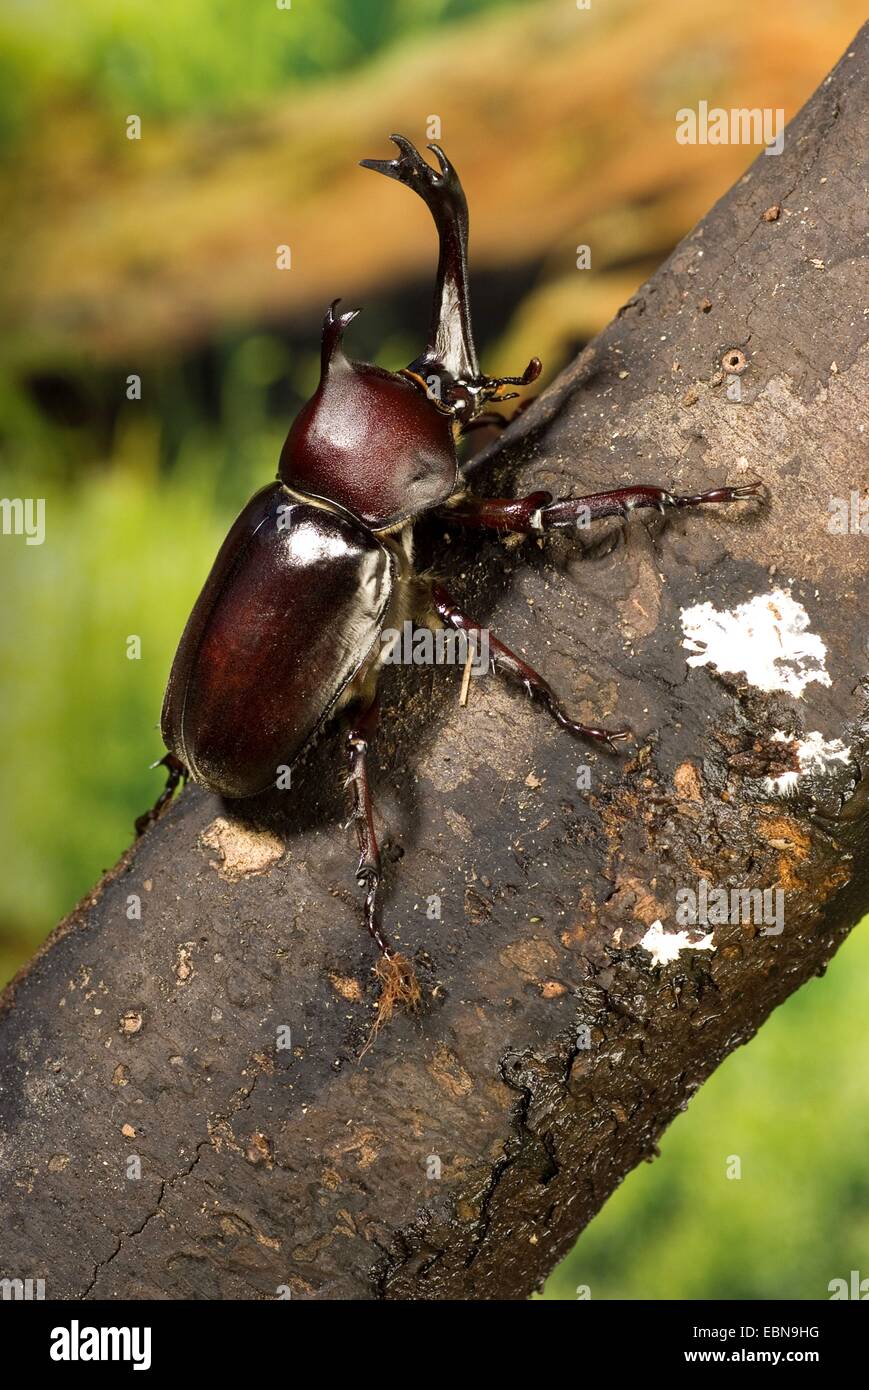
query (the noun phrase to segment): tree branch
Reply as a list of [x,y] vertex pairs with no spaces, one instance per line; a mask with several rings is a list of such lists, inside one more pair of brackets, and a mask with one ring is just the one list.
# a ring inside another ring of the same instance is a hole
[[[544,671],[577,718],[633,727],[633,753],[620,759],[572,742],[534,705],[493,679],[472,682],[468,707],[458,705],[458,671],[403,669],[388,676],[373,763],[375,793],[389,829],[387,926],[417,964],[427,1001],[422,1018],[396,1017],[360,1063],[376,995],[348,828],[341,740],[322,740],[286,792],[237,808],[191,788],[60,927],[6,994],[0,1019],[2,1272],[46,1279],[49,1297],[273,1298],[280,1286],[316,1298],[525,1298],[711,1072],[804,980],[820,972],[867,904],[866,535],[830,532],[831,503],[865,487],[865,336],[857,280],[864,195],[854,179],[854,151],[866,145],[869,33],[866,29],[787,131],[783,154],[758,161],[579,359],[516,423],[477,471],[487,490],[547,488],[557,496],[637,480],[684,491],[761,476],[770,487],[769,509],[681,514],[664,526],[634,519],[627,529],[518,547],[454,533],[444,562],[441,522],[420,527],[420,548],[471,611]],[[662,965],[649,947],[678,928],[676,895],[705,881],[721,888],[783,890],[782,934],[755,920],[709,925],[715,950],[686,948]],[[741,353],[738,401],[721,361]],[[765,647],[747,632],[750,617],[770,632]],[[804,609],[811,639],[789,629]],[[589,767],[590,789],[577,789],[578,766]]]

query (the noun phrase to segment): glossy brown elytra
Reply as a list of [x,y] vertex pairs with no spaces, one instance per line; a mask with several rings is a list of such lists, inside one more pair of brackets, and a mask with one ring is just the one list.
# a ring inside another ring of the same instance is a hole
[[[349,775],[360,855],[356,878],[366,888],[365,923],[381,954],[377,969],[383,981],[379,1023],[399,1001],[414,1006],[420,996],[412,966],[391,947],[381,921],[381,870],[367,771],[368,746],[376,725],[376,685],[384,651],[381,634],[409,616],[430,627],[473,633],[479,630],[440,584],[414,571],[412,533],[415,519],[433,510],[454,524],[536,535],[600,517],[625,516],[636,507],[666,509],[747,499],[760,492],[760,484],[718,488],[686,497],[646,484],[557,501],[541,490],[523,498],[475,498],[467,492],[456,450],[456,436],[485,417],[486,405],[515,396],[504,388],[534,382],[542,368],[535,357],[520,377],[492,378],[480,373],[471,328],[467,274],[468,208],[458,176],[439,146],[430,145],[440,167],[436,171],[404,137],[393,135],[397,158],[362,164],[406,184],[427,202],[440,239],[432,322],[425,350],[398,374],[348,359],[342,341],[357,311],[338,313],[336,300],[327,313],[323,330],[320,384],[293,424],[281,453],[278,478],[255,495],[232,526],[185,628],[168,681],[162,716],[168,784],[153,809],[136,823],[141,832],[161,811],[185,776],[228,798],[245,798],[275,785],[278,769],[293,762],[325,723],[340,713],[348,723]],[[545,680],[501,642],[488,635],[492,664],[517,678],[569,732],[612,748],[628,731],[585,726],[571,719]]]

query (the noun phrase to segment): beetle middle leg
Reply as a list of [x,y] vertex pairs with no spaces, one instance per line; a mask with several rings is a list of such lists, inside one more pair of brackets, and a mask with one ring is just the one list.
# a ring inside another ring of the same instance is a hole
[[149,826],[157,820],[171,800],[179,784],[188,780],[189,769],[173,753],[167,753],[164,757],[153,763],[153,767],[164,766],[167,770],[167,777],[165,787],[151,809],[138,817],[135,822],[136,835],[141,836]]
[[[497,638],[489,633],[488,642],[491,658],[496,670],[501,669],[519,680],[529,695],[538,699],[548,710],[562,728],[575,735],[608,747],[612,751],[617,751],[616,742],[630,737],[629,729],[609,730],[596,726],[588,726],[571,719],[546,680],[533,668]],[[480,624],[461,610],[444,587],[435,582],[431,587],[431,601],[435,612],[445,625],[470,634],[478,633],[482,630]]]
[[347,782],[353,792],[353,815],[360,855],[356,873],[357,880],[366,890],[365,911],[365,926],[381,953],[376,970],[383,989],[368,1046],[384,1023],[389,1020],[397,1004],[416,1011],[421,1001],[421,992],[411,963],[393,947],[382,928],[382,868],[374,821],[374,811],[368,775],[368,757],[369,745],[378,723],[378,707],[375,699],[354,717],[347,736],[349,752],[349,771]]

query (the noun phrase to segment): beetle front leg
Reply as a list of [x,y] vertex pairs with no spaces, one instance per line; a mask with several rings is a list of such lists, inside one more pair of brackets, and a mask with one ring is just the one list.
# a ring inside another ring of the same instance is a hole
[[151,764],[152,767],[165,767],[167,771],[166,784],[151,809],[136,817],[136,836],[144,835],[145,831],[162,815],[174,795],[179,782],[186,782],[190,774],[180,759],[173,753],[167,753],[164,758],[158,758],[156,762]]
[[437,509],[439,515],[462,525],[500,531],[542,535],[551,530],[580,529],[594,520],[615,516],[625,519],[636,509],[653,509],[663,512],[706,504],[717,504],[748,500],[762,494],[763,483],[752,483],[734,486],[722,486],[694,494],[675,494],[656,486],[636,485],[578,497],[554,500],[548,491],[538,491],[521,498],[483,498],[464,496],[457,503]]
[[[529,397],[523,401],[507,415],[494,411],[484,411],[474,417],[459,429],[462,437],[468,434],[484,428],[492,428],[503,429],[517,420],[532,403],[535,397]],[[508,399],[507,396],[500,399]]]
[[360,855],[356,873],[357,881],[366,890],[365,925],[381,954],[376,970],[382,986],[377,1015],[365,1050],[369,1047],[380,1028],[389,1020],[397,1004],[414,1011],[421,1003],[421,992],[411,963],[394,948],[382,929],[382,868],[374,821],[374,811],[369,782],[368,767],[369,744],[378,724],[378,708],[375,700],[356,717],[348,733],[349,771],[347,782],[353,793],[353,815]]
[[[631,737],[631,731],[626,729],[612,731],[596,726],[587,726],[571,719],[546,680],[533,668],[493,635],[488,633],[488,647],[493,665],[518,679],[529,695],[540,700],[562,728],[575,735],[608,747],[612,751],[617,751],[616,742]],[[470,634],[479,634],[482,630],[481,625],[462,611],[447,591],[439,583],[432,583],[431,598],[434,610],[445,625]]]

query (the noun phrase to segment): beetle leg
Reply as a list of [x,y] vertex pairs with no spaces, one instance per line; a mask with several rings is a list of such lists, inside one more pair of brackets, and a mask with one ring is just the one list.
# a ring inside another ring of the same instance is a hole
[[512,420],[513,416],[506,416],[494,411],[484,411],[461,428],[462,436],[481,429],[490,427],[500,429],[505,428]]
[[347,785],[352,786],[353,800],[353,815],[360,855],[356,873],[357,882],[366,889],[365,920],[367,930],[384,956],[394,955],[394,949],[383,933],[381,896],[382,874],[380,853],[375,831],[373,807],[368,776],[368,747],[378,722],[378,708],[375,701],[355,720],[348,734],[349,759],[350,763]]
[[168,753],[156,762],[151,767],[164,766],[167,770],[167,779],[164,789],[150,810],[144,813],[135,820],[135,827],[137,837],[142,835],[147,828],[158,819],[172,798],[180,782],[186,782],[189,776],[188,768],[173,753]]
[[494,411],[485,411],[479,414],[461,427],[461,435],[464,436],[476,430],[488,427],[502,429],[513,423],[531,404],[535,397],[528,397],[507,415]]
[[382,991],[374,1024],[364,1051],[368,1049],[379,1030],[392,1014],[397,1003],[415,1011],[421,1001],[421,992],[411,963],[396,950],[383,931],[381,894],[382,882],[381,858],[376,836],[368,773],[368,748],[378,722],[378,704],[374,701],[356,717],[348,733],[350,769],[347,781],[353,790],[353,814],[360,854],[356,872],[357,880],[366,890],[365,925],[381,954],[376,971],[382,985]]
[[[493,665],[518,679],[529,695],[540,700],[561,727],[573,734],[606,746],[612,751],[617,751],[616,742],[630,737],[630,730],[624,729],[611,731],[595,726],[587,726],[572,720],[558,700],[553,690],[542,676],[493,635],[488,633],[488,647]],[[436,581],[431,588],[431,598],[435,611],[445,625],[467,633],[478,633],[482,631],[480,624],[460,610],[448,592]]]
[[454,505],[448,505],[438,509],[438,514],[466,526],[541,535],[551,530],[582,528],[593,520],[613,516],[627,518],[634,509],[651,508],[663,512],[704,504],[749,500],[763,493],[763,484],[758,482],[734,486],[721,486],[697,494],[673,494],[659,487],[637,485],[579,497],[554,500],[549,492],[538,491],[520,499],[464,497]]

